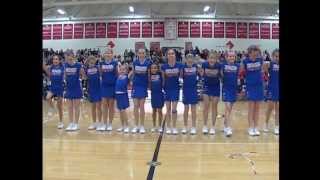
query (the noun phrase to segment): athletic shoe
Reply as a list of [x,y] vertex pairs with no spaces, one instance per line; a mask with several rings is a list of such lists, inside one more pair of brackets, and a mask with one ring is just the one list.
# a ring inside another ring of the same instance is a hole
[[100,131],[100,129],[103,124],[99,122],[96,124],[96,131]]
[[186,134],[187,132],[187,128],[184,127],[181,131],[182,134]]
[[249,128],[248,130],[248,134],[251,136],[255,136],[255,133],[254,128]]
[[173,134],[176,135],[179,133],[177,129],[178,128],[173,128],[172,131]]
[[232,134],[232,130],[229,126],[228,128],[224,128],[224,132],[226,137],[230,137]]
[[131,132],[133,133],[137,133],[138,132],[138,128],[135,126],[136,127],[132,128]]
[[74,123],[72,129],[74,131],[80,130],[79,129],[79,124],[78,123]]
[[151,133],[155,132],[156,129],[153,127],[153,129],[152,127],[150,131],[153,132]]
[[254,128],[255,136],[260,136],[260,133],[258,129],[256,128]]
[[203,134],[208,134],[208,130],[207,126],[204,126],[202,129]]
[[279,127],[275,127],[274,129],[274,133],[275,135],[279,135]]
[[112,125],[108,125],[106,129],[108,131],[112,131]]
[[72,131],[73,127],[73,123],[70,123],[65,130],[68,131]]
[[57,126],[58,129],[63,129],[64,125],[63,122],[59,122]]
[[164,130],[162,128],[158,128],[158,132],[160,133]]
[[268,133],[269,131],[269,127],[266,123],[263,128],[263,132]]
[[194,127],[192,127],[190,131],[191,136],[192,135],[195,135],[196,133],[196,128]]
[[166,128],[166,134],[171,134],[172,133],[170,128]]
[[144,128],[144,126],[141,126],[139,130],[140,134],[144,134],[146,132]]
[[125,128],[121,127],[117,129],[118,132],[122,132],[124,129]]
[[129,133],[130,130],[129,127],[127,127],[123,130],[124,132],[125,133]]
[[216,134],[215,133],[215,129],[214,128],[210,128],[209,134],[212,135]]
[[97,125],[97,123],[92,123],[88,128],[88,130],[92,130],[96,129]]
[[102,124],[100,127],[99,131],[106,131],[107,125],[106,124]]

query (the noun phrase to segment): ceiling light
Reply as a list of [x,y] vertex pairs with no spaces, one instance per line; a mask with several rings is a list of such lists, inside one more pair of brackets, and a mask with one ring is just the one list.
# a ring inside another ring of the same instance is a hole
[[210,8],[210,6],[205,6],[203,9],[204,12],[207,12]]
[[57,11],[58,13],[63,15],[64,13],[65,15],[65,11],[61,9],[58,9]]
[[134,12],[134,7],[133,6],[129,6],[129,10],[130,12]]
[[279,9],[277,9],[277,14],[279,14]]

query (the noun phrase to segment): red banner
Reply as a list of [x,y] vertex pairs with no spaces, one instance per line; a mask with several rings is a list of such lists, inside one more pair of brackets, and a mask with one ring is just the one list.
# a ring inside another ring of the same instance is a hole
[[225,26],[227,27],[225,27],[226,31],[226,38],[236,38],[236,23],[234,22],[226,22]]
[[189,30],[189,22],[185,21],[179,21],[178,24],[178,37],[189,37],[188,28]]
[[74,39],[83,39],[84,28],[84,24],[74,24]]
[[129,22],[119,22],[119,38],[128,38],[129,34]]
[[107,25],[107,38],[117,38],[117,22],[109,22]]
[[136,38],[140,38],[140,24],[142,23],[138,22],[130,22],[130,37]]
[[64,24],[63,29],[63,39],[72,39],[73,37],[73,24]]
[[277,23],[273,23],[272,26],[272,39],[279,39],[279,24]]
[[95,38],[95,24],[93,23],[86,23],[85,26],[85,38]]
[[152,22],[142,22],[142,37],[145,38],[151,38],[152,36]]
[[249,23],[249,38],[252,39],[259,39],[259,23]]
[[106,38],[106,23],[100,22],[102,23],[96,23],[96,38]]
[[270,39],[270,23],[260,23],[260,38],[263,39]]
[[224,38],[224,22],[214,22],[214,37],[217,38]]
[[156,37],[164,37],[164,22],[161,22],[157,21],[159,22],[154,22],[153,32],[153,36]]
[[50,24],[48,25],[43,25],[42,34],[42,39],[45,40],[51,40],[52,38],[52,25]]
[[248,38],[248,36],[247,23],[243,22],[238,22],[237,25],[237,38]]
[[190,22],[190,37],[200,37],[200,22]]
[[205,38],[211,38],[212,36],[212,22],[202,22],[202,37]]
[[62,39],[62,24],[53,24],[53,39]]

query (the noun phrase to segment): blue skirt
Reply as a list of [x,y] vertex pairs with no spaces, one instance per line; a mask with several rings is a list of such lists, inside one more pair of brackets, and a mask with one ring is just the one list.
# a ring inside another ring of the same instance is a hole
[[93,103],[95,103],[101,101],[102,97],[101,96],[101,91],[96,91],[94,92],[89,92],[89,97],[88,97],[90,102]]
[[151,92],[151,104],[152,108],[163,108],[164,104],[164,95],[162,91],[160,92]]
[[127,109],[129,106],[129,102],[128,93],[123,93],[125,94],[115,94],[115,96],[117,107],[120,111],[123,110]]
[[260,85],[247,85],[246,88],[246,92],[247,100],[252,101],[261,101],[265,98],[264,97],[263,85],[262,84]]
[[53,96],[58,97],[63,97],[63,86],[62,88],[60,87],[51,87],[50,85],[49,90],[51,93],[52,91]]
[[204,94],[209,95],[207,96],[211,96],[220,97],[220,84],[216,84],[218,85],[204,86],[203,93]]
[[269,87],[267,91],[267,95],[266,99],[272,101],[279,101],[279,89],[274,87]]
[[179,99],[179,89],[175,89],[173,90],[171,89],[167,90],[169,89],[164,89],[165,95],[164,94],[165,98],[165,101],[178,101]]
[[222,98],[224,102],[230,102],[232,103],[236,101],[237,95],[237,87],[223,87],[222,92]]
[[101,86],[101,96],[104,98],[114,98],[115,96],[115,86]]
[[184,88],[183,91],[183,104],[189,104],[193,105],[198,103],[198,98],[197,89],[195,88]]
[[148,95],[147,91],[147,87],[137,86],[133,86],[132,90],[132,94],[131,97],[134,98],[140,99],[142,98],[146,98]]
[[70,89],[67,88],[65,95],[66,100],[67,99],[72,99],[70,100],[75,99],[82,99],[83,95],[82,90],[80,88]]

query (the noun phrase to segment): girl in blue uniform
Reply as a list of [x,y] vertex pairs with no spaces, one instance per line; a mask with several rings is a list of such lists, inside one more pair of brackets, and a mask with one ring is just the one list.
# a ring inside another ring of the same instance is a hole
[[126,110],[129,106],[129,101],[127,87],[129,82],[127,72],[127,66],[125,65],[120,65],[119,68],[119,74],[116,81],[115,88],[115,96],[117,103],[117,107],[120,112],[121,127],[116,130],[119,132],[124,131],[122,132],[128,133],[129,131],[128,123],[128,119]]
[[151,132],[155,132],[156,128],[156,124],[157,112],[158,114],[158,132],[162,132],[161,123],[162,125],[162,117],[163,117],[162,113],[162,109],[164,105],[164,97],[162,85],[162,77],[160,72],[159,65],[155,63],[154,62],[151,66],[150,84],[151,88],[151,103],[153,111],[152,112],[153,123],[153,127],[151,130]]
[[[132,74],[133,78],[132,89],[132,96],[134,104],[134,113],[135,125],[130,132],[135,133],[138,131],[143,134],[144,133],[145,133],[144,123],[145,115],[145,111],[144,107],[145,99],[147,96],[147,91],[149,79],[148,79],[150,72],[150,60],[145,58],[145,50],[143,49],[139,49],[138,52],[138,57],[133,63],[133,69]],[[139,124],[140,121],[140,128],[138,128]]]
[[80,101],[83,95],[80,78],[80,74],[81,75],[81,79],[85,74],[81,64],[77,62],[75,62],[75,58],[73,53],[70,49],[64,54],[66,54],[66,58],[67,62],[65,65],[65,69],[66,89],[65,98],[67,99],[68,107],[68,112],[70,123],[66,129],[68,131],[74,131],[79,129],[79,124],[78,126],[80,111]]
[[275,110],[275,123],[274,134],[278,135],[279,133],[279,49],[275,49],[272,54],[272,60],[269,64],[265,64],[265,68],[269,73],[269,80],[267,94],[268,106],[266,114],[265,128],[264,132],[268,132],[270,116],[274,108]]
[[63,88],[64,72],[64,67],[61,62],[59,56],[55,55],[53,57],[53,64],[47,68],[44,64],[43,68],[44,70],[50,78],[51,86],[50,84],[49,90],[46,97],[49,107],[54,108],[53,104],[52,103],[52,97],[55,97],[57,101],[57,106],[59,117],[58,129],[62,129],[64,127],[63,120],[63,106],[62,108],[63,102],[62,102],[64,86]]
[[221,65],[218,61],[219,57],[217,53],[213,52],[214,53],[210,53],[208,57],[208,61],[203,63],[201,73],[204,78],[203,97],[203,112],[204,126],[202,130],[203,133],[206,134],[208,133],[208,129],[207,125],[209,109],[211,103],[212,109],[212,127],[211,127],[209,132],[211,135],[215,134],[215,126],[217,114],[217,107],[220,95],[220,87],[221,69]]
[[225,103],[225,112],[224,119],[225,117],[224,126],[224,132],[227,137],[229,137],[232,135],[231,122],[231,113],[234,102],[236,102],[237,94],[238,79],[240,64],[236,63],[235,62],[236,58],[236,54],[232,51],[228,51],[226,55],[227,60],[228,61],[223,64],[222,65],[222,81],[223,85],[222,90],[222,96],[223,100]]
[[[179,98],[179,78],[181,74],[182,65],[176,62],[176,58],[174,49],[169,49],[167,52],[167,58],[168,62],[167,63],[162,65],[161,68],[164,87],[165,96],[166,112],[167,127],[166,132],[168,134],[178,134],[178,130],[176,129],[177,111],[177,105]],[[171,118],[172,116],[173,125],[172,132],[171,129]]]
[[195,133],[196,135],[196,104],[198,103],[197,86],[197,77],[198,73],[197,69],[197,65],[194,63],[192,54],[188,54],[186,57],[186,62],[183,66],[182,72],[183,82],[183,94],[184,114],[184,127],[181,131],[182,134],[186,134],[188,131],[188,118],[189,108],[191,105],[192,121],[192,127],[190,130],[190,134],[194,135]]
[[[101,84],[101,92],[103,108],[103,119],[104,123],[100,124],[97,129],[97,130],[101,131],[105,131],[106,130],[111,131],[112,129],[112,123],[114,115],[114,106],[115,90],[115,86],[117,74],[117,63],[113,58],[113,50],[111,49],[107,49],[100,64],[100,69],[102,81]],[[108,119],[109,117],[109,121],[108,123]]]
[[101,85],[99,67],[96,63],[97,59],[93,56],[89,56],[87,60],[88,66],[85,70],[87,79],[88,79],[88,88],[89,100],[91,103],[91,111],[93,123],[88,127],[89,130],[93,130],[97,128],[98,127],[98,123],[96,121],[96,117],[98,114],[98,122],[101,123],[102,116],[101,105],[101,99],[102,101],[101,94]]
[[248,102],[248,117],[249,125],[248,134],[251,136],[259,136],[260,134],[258,127],[259,113],[259,108],[260,104],[264,97],[263,90],[263,61],[260,57],[259,59],[258,56],[260,51],[258,47],[254,45],[253,45],[248,48],[248,51],[249,57],[243,60],[243,63],[242,68],[243,66],[245,72],[246,88],[246,94]]

